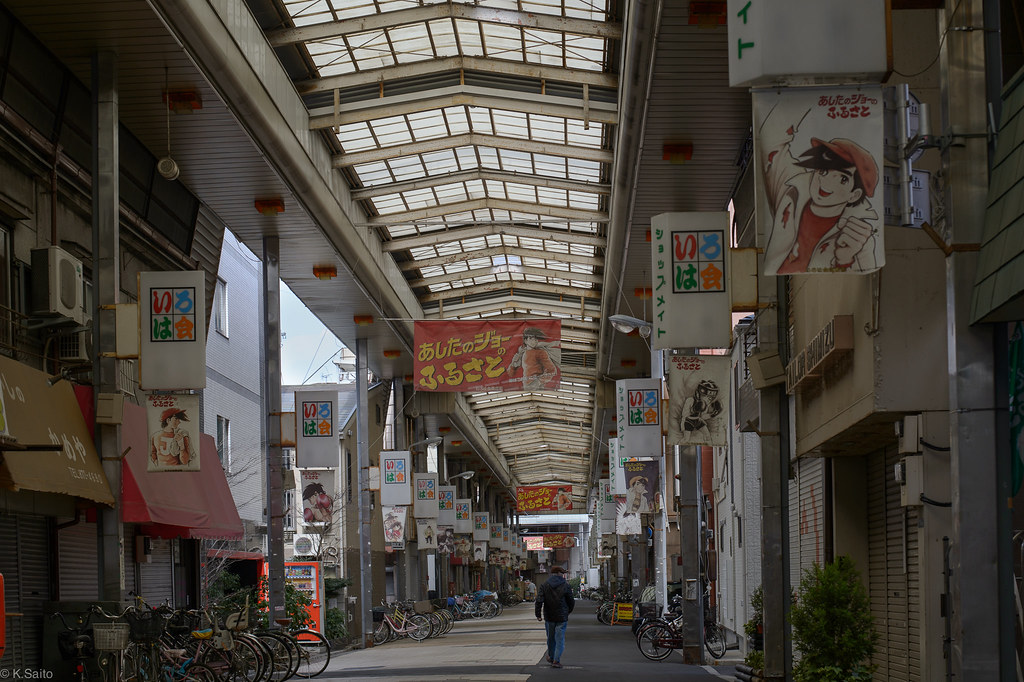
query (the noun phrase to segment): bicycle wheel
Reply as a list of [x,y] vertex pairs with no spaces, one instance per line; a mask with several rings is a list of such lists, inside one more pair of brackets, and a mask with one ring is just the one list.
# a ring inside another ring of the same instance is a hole
[[725,634],[722,628],[716,624],[709,624],[704,629],[704,644],[706,649],[711,656],[716,659],[720,659],[725,654],[726,648]]
[[373,641],[375,645],[381,645],[389,641],[391,633],[389,625],[386,621],[382,621],[375,626],[373,634]]
[[420,614],[415,614],[407,618],[405,628],[409,631],[408,636],[415,641],[422,641],[428,637],[430,633],[430,624],[428,619],[424,616]]
[[331,648],[327,639],[319,632],[313,630],[305,629],[292,633],[299,646],[299,663],[296,673],[298,677],[307,679],[317,676],[327,668],[330,660]]
[[611,623],[614,606],[612,602],[607,602],[599,607],[597,611],[597,617],[598,621],[606,625],[610,625]]
[[666,646],[666,641],[673,639],[674,635],[670,628],[659,624],[653,624],[641,630],[637,637],[637,645],[643,655],[650,660],[663,660],[671,654],[672,650],[671,646]]
[[289,676],[293,663],[291,649],[282,639],[271,633],[260,633],[259,638],[264,644],[270,652],[271,658],[268,681],[272,682],[281,682]]
[[217,682],[221,679],[215,671],[210,667],[200,663],[192,663],[184,670],[184,677],[180,678],[181,682]]

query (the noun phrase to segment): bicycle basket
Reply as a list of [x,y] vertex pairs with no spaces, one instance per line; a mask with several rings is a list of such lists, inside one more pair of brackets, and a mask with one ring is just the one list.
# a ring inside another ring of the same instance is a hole
[[[77,632],[68,630],[58,632],[57,639],[58,649],[63,659],[69,660],[81,657],[91,657],[95,655],[95,648],[93,643],[89,637],[87,631],[80,634]],[[84,644],[80,651],[75,645],[75,640],[79,637],[85,637]]]
[[97,623],[93,625],[93,637],[95,649],[99,651],[122,651],[127,648],[129,640],[130,627],[127,623],[115,622],[108,623]]
[[151,642],[155,641],[165,632],[166,622],[156,611],[144,611],[137,613],[128,612],[125,616],[129,623],[131,640],[137,642]]
[[385,607],[376,607],[372,607],[372,618],[375,623],[384,621],[384,615],[387,610]]

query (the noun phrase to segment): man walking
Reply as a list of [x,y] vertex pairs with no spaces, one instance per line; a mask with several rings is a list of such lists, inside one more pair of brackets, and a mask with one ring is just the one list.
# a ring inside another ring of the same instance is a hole
[[547,661],[555,668],[562,668],[560,658],[565,646],[565,636],[568,618],[574,607],[574,599],[569,585],[563,576],[566,570],[558,565],[551,568],[551,576],[539,589],[535,604],[535,613],[537,620],[541,621],[542,607],[547,636]]

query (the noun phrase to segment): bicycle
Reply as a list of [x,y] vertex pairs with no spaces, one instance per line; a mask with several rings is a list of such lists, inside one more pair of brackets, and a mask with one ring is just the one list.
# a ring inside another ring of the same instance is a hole
[[713,613],[710,613],[710,610],[706,610],[703,631],[704,647],[712,657],[719,660],[725,654],[727,646],[724,628],[717,623]]
[[89,676],[85,663],[95,655],[95,651],[92,635],[87,633],[90,628],[91,612],[78,618],[78,627],[73,627],[69,625],[61,612],[55,612],[49,617],[59,618],[65,630],[58,633],[58,649],[65,660],[75,660],[75,682],[87,682]]
[[382,622],[374,629],[373,638],[375,645],[383,644],[406,635],[415,641],[422,641],[428,637],[431,629],[429,620],[420,614],[408,615],[395,603],[393,613],[384,612]]

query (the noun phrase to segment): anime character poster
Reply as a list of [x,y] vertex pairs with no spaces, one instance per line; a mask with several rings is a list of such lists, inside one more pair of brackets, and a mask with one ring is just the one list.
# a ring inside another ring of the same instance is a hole
[[624,462],[624,471],[627,483],[627,490],[624,502],[620,503],[617,510],[617,517],[639,516],[644,513],[651,513],[657,511],[657,505],[660,482],[660,469],[658,460],[644,460]]
[[473,559],[473,540],[471,534],[467,534],[457,533],[455,536],[455,557],[462,559]]
[[176,471],[200,471],[199,442],[191,423],[199,417],[199,396],[194,394],[149,394],[147,398],[147,417],[149,437],[149,450],[147,460],[147,470],[153,472]]
[[455,549],[455,541],[454,526],[438,526],[438,530],[437,549],[439,554],[444,555],[450,555],[454,553]]
[[303,519],[305,523],[318,525],[330,522],[334,515],[335,479],[335,472],[331,470],[300,470],[300,485],[303,508]]
[[473,544],[473,560],[476,562],[482,562],[486,560],[488,553],[488,541],[475,541]]
[[404,506],[381,505],[383,519],[384,535],[385,542],[394,546],[400,544],[404,545],[406,517],[408,507]]
[[870,273],[884,266],[883,192],[880,182],[883,166],[883,100],[880,86],[838,87],[754,92],[753,97],[758,232],[761,245],[765,245],[764,272],[765,276],[811,273]]
[[613,534],[602,534],[598,552],[598,556],[602,558],[612,557],[617,547],[617,537]]
[[560,386],[561,345],[561,320],[537,319],[533,320],[443,321],[416,321],[414,327],[414,343],[416,351],[414,362],[415,386],[417,390],[456,392],[491,390],[507,391],[556,389]]
[[438,527],[435,519],[416,519],[418,549],[423,550],[437,550],[439,546]]
[[558,486],[548,485],[546,486],[516,486],[516,495],[517,511],[522,512],[553,511],[573,511],[572,490],[572,485]]
[[677,355],[668,357],[669,416],[666,442],[670,445],[689,445],[726,446],[728,437],[729,397],[731,370],[731,359],[727,356],[705,355]]

